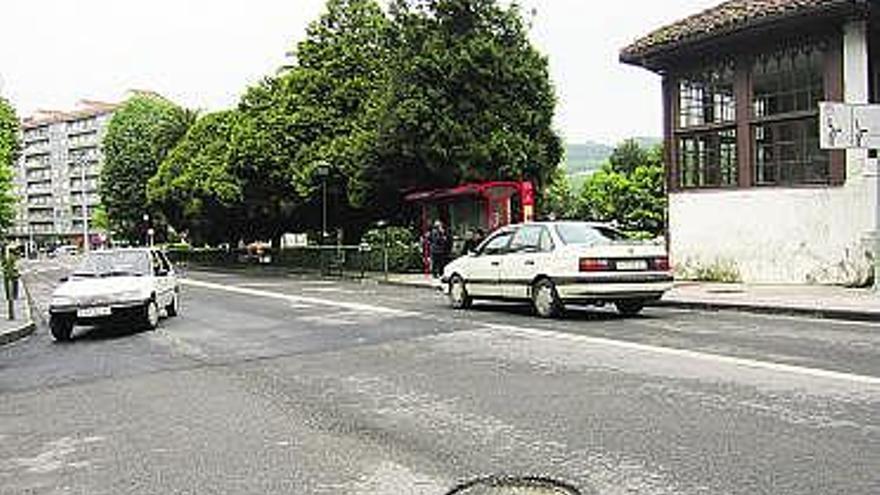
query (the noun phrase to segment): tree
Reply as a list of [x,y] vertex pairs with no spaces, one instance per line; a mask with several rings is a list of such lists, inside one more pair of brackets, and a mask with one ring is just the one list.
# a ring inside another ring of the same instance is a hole
[[189,231],[191,238],[197,242],[213,242],[238,241],[234,232],[239,225],[244,194],[243,180],[234,174],[232,135],[240,115],[235,111],[223,111],[202,116],[168,154],[155,175],[149,181],[147,190],[150,203],[159,209],[175,229]]
[[117,235],[132,241],[142,239],[142,217],[148,210],[146,192],[148,180],[156,173],[160,163],[192,124],[194,114],[157,95],[137,94],[125,102],[113,115],[103,142],[105,162],[102,170],[99,191],[113,230]]
[[391,6],[393,29],[391,43],[395,48],[390,58],[388,88],[381,101],[376,139],[377,158],[360,172],[361,202],[370,197],[388,198],[384,203],[390,208],[398,208],[402,191],[413,188],[444,187],[467,181],[525,179],[534,181],[539,190],[548,182],[562,155],[560,140],[551,128],[556,99],[549,77],[547,59],[534,48],[528,39],[526,25],[517,5],[502,6],[495,0],[396,0]]
[[610,169],[616,172],[625,175],[629,175],[633,173],[637,167],[644,165],[650,160],[649,151],[643,148],[637,140],[631,138],[624,141],[615,148],[609,158]]
[[12,226],[16,215],[15,206],[17,200],[14,192],[13,175],[13,167],[20,153],[19,121],[11,104],[4,98],[0,97],[0,230],[4,231]]
[[[615,222],[624,230],[652,235],[658,235],[663,233],[665,226],[666,197],[664,187],[664,170],[662,162],[662,146],[657,146],[647,151],[636,145],[634,149],[631,140],[621,144],[612,156],[627,157],[606,164],[586,181],[580,195],[579,217],[596,221]],[[634,162],[632,157],[641,157],[642,162]]]
[[540,211],[547,217],[552,217],[556,219],[574,219],[577,215],[577,199],[565,170],[558,167],[551,177],[550,184],[544,190]]

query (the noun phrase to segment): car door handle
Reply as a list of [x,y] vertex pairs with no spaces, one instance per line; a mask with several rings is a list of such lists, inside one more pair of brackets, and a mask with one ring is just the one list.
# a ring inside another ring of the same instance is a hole
[[499,266],[500,264],[500,262],[498,261],[493,261],[492,263],[491,261],[491,266]]
[[533,260],[527,260],[523,263],[528,266],[533,266],[535,265],[535,261]]

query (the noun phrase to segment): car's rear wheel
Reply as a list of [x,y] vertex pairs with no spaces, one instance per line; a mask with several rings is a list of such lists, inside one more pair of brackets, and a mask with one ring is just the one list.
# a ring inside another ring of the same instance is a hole
[[151,299],[141,308],[141,321],[144,327],[148,330],[152,330],[157,327],[159,319],[159,309],[155,300]]
[[564,305],[559,297],[554,283],[550,280],[545,278],[536,282],[532,291],[532,302],[536,313],[540,316],[546,318],[551,318],[558,317],[564,309]]
[[176,290],[173,294],[171,301],[166,307],[166,313],[168,317],[173,317],[178,316],[180,308],[180,303],[179,294]]
[[641,312],[645,305],[645,301],[637,299],[632,299],[630,300],[624,300],[616,301],[615,305],[619,313],[625,316],[634,316]]
[[468,309],[472,304],[472,299],[468,293],[464,281],[460,275],[453,275],[449,282],[449,297],[452,307],[456,309]]
[[65,315],[52,315],[49,322],[50,330],[55,340],[61,342],[68,342],[71,338],[74,325],[74,320],[72,317]]

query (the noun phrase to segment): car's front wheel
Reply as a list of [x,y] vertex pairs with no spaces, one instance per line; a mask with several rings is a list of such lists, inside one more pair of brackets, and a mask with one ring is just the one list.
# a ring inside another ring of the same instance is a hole
[[632,299],[630,300],[624,300],[616,301],[615,305],[619,313],[625,316],[634,316],[641,312],[645,305],[645,301],[636,299]]
[[550,280],[545,278],[536,282],[532,290],[532,302],[536,313],[540,316],[546,318],[554,318],[559,316],[564,310],[564,306],[559,296],[554,283]]
[[57,314],[50,316],[49,326],[53,337],[56,341],[63,342],[69,341],[71,338],[74,325],[74,320],[71,316]]
[[157,327],[159,319],[159,308],[155,300],[151,299],[141,308],[141,319],[142,323],[147,330],[152,330]]
[[179,294],[176,290],[173,294],[171,301],[166,307],[166,313],[168,317],[174,317],[179,315],[180,309],[180,301]]
[[460,275],[453,275],[449,282],[449,297],[452,307],[456,309],[468,309],[472,304],[472,299],[468,293],[464,281]]

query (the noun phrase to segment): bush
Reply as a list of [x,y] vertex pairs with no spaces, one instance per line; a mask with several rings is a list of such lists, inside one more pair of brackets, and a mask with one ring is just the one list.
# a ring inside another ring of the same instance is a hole
[[372,271],[383,271],[385,242],[387,237],[388,267],[389,271],[402,273],[422,270],[422,258],[420,241],[417,235],[410,229],[404,227],[390,226],[385,228],[370,229],[362,237],[362,243],[368,244],[372,250],[368,253],[369,260],[368,265]]

